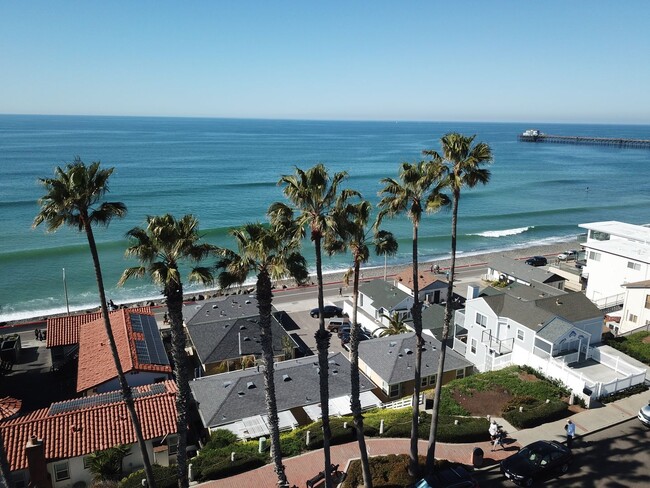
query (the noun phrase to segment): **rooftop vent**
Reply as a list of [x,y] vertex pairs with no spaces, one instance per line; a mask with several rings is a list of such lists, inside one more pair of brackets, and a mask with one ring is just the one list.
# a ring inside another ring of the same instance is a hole
[[214,304],[216,305],[212,305],[212,309],[217,309],[218,307],[218,305]]
[[232,381],[225,381],[224,384],[224,388],[225,388],[229,387],[232,383]]
[[559,298],[557,299],[556,300],[556,305],[558,305],[558,306],[563,304],[563,303]]
[[290,376],[288,374],[284,374],[283,377],[283,381],[286,382],[290,381],[292,380]]
[[253,383],[255,382],[250,381],[248,382],[247,383],[247,389],[255,389],[256,387],[257,386]]
[[250,341],[250,338],[247,336],[246,335],[243,339],[243,341]]
[[406,348],[404,350],[405,354],[409,355],[413,353],[412,352],[410,349]]
[[397,343],[393,341],[392,341],[389,343],[389,347],[395,347]]
[[339,370],[336,369],[332,370],[332,374],[335,375],[339,374],[338,373],[338,371]]
[[243,397],[245,393],[243,391],[239,391],[238,394],[239,397]]
[[247,300],[246,299],[245,304],[251,304],[251,300]]

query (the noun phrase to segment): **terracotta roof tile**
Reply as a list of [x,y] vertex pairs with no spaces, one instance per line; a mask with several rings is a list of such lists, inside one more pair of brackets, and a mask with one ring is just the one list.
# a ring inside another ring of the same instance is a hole
[[[47,319],[47,347],[50,348],[58,346],[72,345],[79,343],[79,330],[82,325],[96,320],[102,316],[101,312],[90,313],[50,318]],[[151,307],[136,307],[128,309],[131,313],[136,313],[151,314]],[[121,312],[118,310],[110,313],[112,314]]]
[[[11,471],[27,469],[25,447],[30,436],[34,435],[44,440],[46,461],[65,459],[86,455],[98,450],[103,450],[119,444],[132,444],[137,442],[125,403],[122,400],[110,403],[102,403],[110,395],[115,395],[115,391],[87,398],[96,400],[94,404],[74,409],[74,400],[52,404],[50,408],[41,409],[24,416],[2,422],[0,426],[6,454]],[[176,432],[176,412],[175,401],[177,390],[175,382],[167,381],[157,384],[134,388],[133,392],[140,392],[146,396],[136,397],[135,402],[136,411],[140,419],[145,440],[154,439]],[[59,413],[50,413],[55,406],[73,409]],[[154,393],[152,389],[160,388],[161,393]]]
[[[101,317],[80,327],[79,338],[79,357],[77,379],[77,391],[81,392],[90,389],[117,377],[117,374],[103,320]],[[136,353],[135,340],[144,340],[143,334],[139,332],[134,332],[131,326],[130,315],[138,313],[129,309],[121,309],[110,314],[111,325],[123,372],[140,371],[160,372],[170,374],[172,370],[169,365],[140,363]]]
[[[420,291],[432,284],[438,282],[447,284],[447,281],[439,277],[434,273],[427,269],[419,269],[418,287]],[[403,284],[412,291],[413,289],[413,267],[409,267],[409,268],[396,275],[394,280]]]

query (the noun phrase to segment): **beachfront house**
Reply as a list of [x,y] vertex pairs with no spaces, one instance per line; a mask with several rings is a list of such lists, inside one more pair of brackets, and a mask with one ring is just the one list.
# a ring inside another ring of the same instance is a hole
[[[446,302],[448,282],[440,277],[431,270],[425,270],[419,269],[418,279],[419,301],[429,304],[436,304]],[[401,290],[413,297],[414,296],[413,277],[413,267],[409,267],[395,276],[394,281],[394,285]]]
[[[187,311],[186,328],[191,349],[195,358],[196,364],[200,366],[200,375],[211,375],[254,366],[261,357],[262,352],[257,301],[254,297],[230,296],[223,299],[186,307]],[[272,315],[271,320],[272,344],[275,362],[294,358],[298,350],[297,344],[281,325],[276,315]]]
[[[586,252],[586,265],[583,269],[582,276],[587,279],[586,296],[594,302],[601,310],[610,311],[622,307],[626,294],[626,284],[641,282],[650,279],[650,228],[645,226],[630,224],[616,221],[604,221],[582,224],[578,226],[587,230],[587,240],[581,244]],[[636,322],[639,326],[645,324]]]
[[[140,386],[164,381],[171,378],[172,370],[154,315],[126,309],[121,309],[109,314],[111,327],[122,368],[129,386]],[[106,392],[120,389],[117,373],[105,328],[103,318],[99,317],[93,321],[84,324],[78,328],[79,350],[77,381],[77,392],[86,395]]]
[[[269,435],[269,427],[265,399],[263,366],[213,375],[195,379],[190,385],[204,427],[210,432],[220,428],[232,431],[241,439],[252,439]],[[317,358],[310,356],[281,362],[274,364],[274,374],[277,404],[281,431],[291,430],[299,425],[311,423],[318,420],[321,416],[319,388],[319,368]],[[329,395],[330,416],[350,415],[350,362],[340,353],[330,353],[328,357]],[[362,373],[360,377],[361,404],[364,410],[380,406],[381,402],[373,392],[376,386]]]
[[[79,329],[88,323],[93,322],[102,317],[101,311],[93,313],[89,313],[47,318],[46,348],[50,349],[53,370],[57,370],[77,359],[79,347]],[[130,313],[139,313],[151,315],[151,307],[129,308]],[[119,311],[115,312],[111,312],[111,315],[119,313]]]
[[508,283],[519,283],[530,286],[535,283],[539,283],[562,290],[564,289],[565,278],[549,271],[541,267],[536,267],[525,264],[523,261],[513,259],[502,256],[496,256],[490,260],[487,266],[487,272],[484,277],[485,281]]
[[[381,389],[380,399],[384,401],[397,399],[414,394],[414,369],[416,342],[416,336],[414,332],[410,332],[359,342],[359,369]],[[429,390],[435,387],[441,342],[428,334],[424,334],[425,344],[422,353],[421,376],[421,385],[422,391]],[[474,368],[472,363],[453,350],[448,350],[445,357],[444,372],[442,379],[443,385],[456,378],[462,378],[472,373]]]
[[[89,454],[123,444],[131,447],[130,451],[123,461],[123,471],[127,474],[142,468],[142,459],[126,406],[119,391],[54,403],[49,407],[0,423],[0,432],[10,472],[10,480],[15,488],[31,486],[61,488],[92,486],[93,479],[89,467]],[[150,459],[154,463],[166,466],[176,462],[177,437],[176,432],[176,401],[177,388],[173,380],[160,383],[134,388],[135,407],[142,424],[142,429]]]
[[638,281],[640,282],[627,283],[623,285],[625,292],[624,302],[622,310],[618,312],[608,313],[607,316],[616,316],[617,320],[612,322],[610,327],[615,334],[623,334],[636,331],[650,330],[650,280]]
[[[388,324],[388,319],[385,317],[392,317],[394,313],[403,320],[407,320],[410,315],[410,311],[413,305],[413,300],[412,296],[400,289],[392,283],[387,282],[382,279],[376,279],[369,281],[360,283],[359,287],[358,310],[358,321],[362,327],[372,333],[380,327]],[[346,300],[344,303],[344,311],[351,316],[352,312],[352,303]]]
[[583,397],[588,402],[602,396],[645,381],[645,370],[637,367],[622,354],[611,354],[604,346],[600,346],[603,324],[603,313],[580,292],[562,293],[549,293],[534,286],[514,284],[498,290],[489,287],[481,293],[474,287],[469,287],[466,308],[455,315],[453,349],[470,361],[481,371],[500,369],[513,364],[532,366],[545,374],[562,382],[575,393]]

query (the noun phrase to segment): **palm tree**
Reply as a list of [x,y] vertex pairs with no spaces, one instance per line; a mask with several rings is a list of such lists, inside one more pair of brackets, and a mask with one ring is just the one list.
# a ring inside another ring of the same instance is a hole
[[127,214],[126,206],[120,202],[100,202],[109,189],[107,181],[115,168],[101,169],[99,162],[94,162],[87,166],[77,156],[74,161],[66,165],[65,169],[56,166],[54,178],[43,178],[39,179],[47,193],[39,199],[40,211],[35,218],[33,224],[34,228],[45,222],[48,231],[53,232],[65,225],[76,228],[80,232],[85,232],[92,257],[99,294],[101,311],[123,398],[128,409],[141,453],[146,477],[150,487],[155,488],[155,482],[140,422],[137,415],[131,390],[124,375],[111,327],[98,251],[93,231],[93,225],[108,225],[113,218],[120,218]]
[[[352,322],[350,334],[351,390],[351,405],[360,453],[363,479],[365,488],[372,488],[372,480],[365,441],[363,420],[360,399],[359,356],[358,352],[360,325],[357,320],[358,312],[358,302],[360,266],[368,261],[369,255],[368,245],[369,241],[368,225],[372,206],[369,202],[365,200],[355,204],[348,204],[335,210],[338,234],[340,238],[341,247],[350,249],[352,253],[353,263],[352,269],[347,272],[344,278],[347,286],[351,273],[353,277],[353,299]],[[374,238],[376,254],[393,255],[397,252],[397,243],[392,234],[386,231],[377,231]]]
[[322,240],[337,229],[333,210],[343,205],[351,197],[358,196],[358,192],[346,188],[339,192],[339,185],[347,176],[347,172],[338,172],[331,177],[323,164],[317,164],[306,171],[296,168],[294,175],[283,175],[277,184],[284,185],[283,192],[293,207],[280,202],[272,204],[268,212],[274,227],[285,225],[294,219],[294,212],[298,214],[296,220],[300,232],[304,232],[304,227],[310,227],[310,239],[314,242],[318,293],[319,329],[315,335],[318,353],[321,412],[323,425],[323,442],[325,482],[326,488],[331,488],[332,484],[330,469],[330,441],[331,435],[329,419],[328,351],[331,334],[325,329],[322,265]]
[[451,264],[449,274],[446,304],[437,374],[438,381],[435,388],[433,410],[427,454],[427,469],[434,470],[436,433],[438,424],[443,372],[446,352],[446,345],[453,312],[452,303],[456,258],[458,209],[461,191],[463,187],[474,188],[478,183],[487,184],[490,178],[490,171],[482,166],[491,163],[492,159],[491,147],[487,143],[480,142],[472,146],[475,136],[466,136],[456,133],[449,133],[441,138],[442,156],[432,150],[423,151],[423,154],[439,164],[444,164],[447,169],[448,176],[447,181],[452,194]]
[[421,359],[424,342],[422,335],[422,307],[419,296],[418,275],[418,233],[423,211],[434,212],[449,204],[449,198],[441,192],[444,187],[444,167],[439,162],[421,162],[416,164],[402,163],[399,175],[400,181],[390,178],[385,178],[380,181],[386,186],[378,193],[382,197],[379,203],[380,210],[377,221],[378,225],[385,216],[393,217],[403,213],[407,214],[413,225],[412,248],[413,280],[413,305],[411,312],[414,327],[417,339],[416,358],[414,372],[414,384],[409,471],[411,475],[416,476],[419,470],[418,457],[418,436],[419,398],[421,383]]
[[[162,293],[165,297],[172,337],[172,356],[174,363],[174,376],[178,386],[178,391],[176,400],[178,445],[177,454],[177,472],[179,488],[185,488],[189,485],[186,448],[187,438],[188,409],[191,402],[187,357],[185,352],[186,338],[182,312],[183,300],[183,287],[178,265],[185,262],[198,263],[216,250],[212,245],[199,242],[201,237],[198,232],[198,220],[190,214],[178,219],[169,214],[160,216],[148,216],[146,229],[136,227],[126,232],[131,244],[125,252],[126,256],[134,256],[140,261],[141,265],[125,269],[119,281],[119,285],[123,285],[128,279],[148,276],[156,284],[162,286]],[[211,285],[213,278],[210,268],[197,265],[189,270],[188,281]]]
[[396,335],[408,332],[408,329],[403,319],[400,317],[398,312],[394,312],[392,315],[382,314],[381,313],[381,317],[388,320],[388,324],[384,326],[380,326],[381,331],[378,335],[378,337],[384,337],[389,336]]
[[276,232],[259,223],[253,223],[230,231],[237,244],[238,252],[227,249],[219,249],[220,258],[215,267],[221,271],[218,276],[219,285],[224,288],[234,285],[242,285],[251,273],[257,274],[256,291],[260,319],[261,343],[265,365],[264,372],[266,406],[271,430],[271,454],[275,467],[279,486],[286,487],[288,483],[282,462],[278,413],[276,398],[274,376],[274,357],[271,324],[272,302],[272,281],[289,276],[293,277],[299,284],[309,279],[305,259],[296,251],[300,243],[287,233]]

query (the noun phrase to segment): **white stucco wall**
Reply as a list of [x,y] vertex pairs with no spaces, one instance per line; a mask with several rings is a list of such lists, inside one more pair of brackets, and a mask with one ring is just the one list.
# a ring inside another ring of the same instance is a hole
[[[626,290],[622,285],[626,283],[632,283],[649,279],[650,275],[650,269],[647,263],[623,256],[608,253],[595,249],[589,249],[589,243],[585,243],[585,247],[587,250],[587,264],[583,271],[583,275],[587,273],[588,277],[586,295],[590,300],[594,301],[624,293]],[[628,267],[629,262],[639,263],[640,268],[638,271]],[[592,252],[600,254],[600,261],[593,259]]]
[[[630,288],[626,290],[626,296],[618,331],[619,334],[634,330],[644,326],[650,323],[650,309],[646,308],[646,298],[650,293],[650,288]],[[631,315],[636,315],[636,321],[631,320]]]

